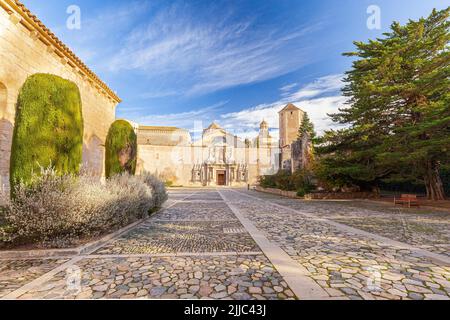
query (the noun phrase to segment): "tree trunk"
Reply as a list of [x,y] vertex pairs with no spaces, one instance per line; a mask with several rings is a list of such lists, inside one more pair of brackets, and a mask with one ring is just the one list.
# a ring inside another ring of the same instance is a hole
[[435,161],[427,161],[427,169],[426,174],[424,178],[427,194],[427,198],[431,200],[445,200],[445,195],[443,185],[440,176],[439,167],[440,169],[439,163]]

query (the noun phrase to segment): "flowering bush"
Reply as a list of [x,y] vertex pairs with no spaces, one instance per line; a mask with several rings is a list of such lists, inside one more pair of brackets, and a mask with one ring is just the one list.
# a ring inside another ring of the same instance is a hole
[[168,195],[166,189],[165,183],[159,179],[155,176],[147,172],[144,172],[141,176],[144,182],[152,189],[152,193],[154,201],[154,207],[156,208],[160,208],[164,202],[168,199]]
[[97,236],[104,233],[118,229],[146,216],[156,205],[160,206],[165,200],[165,189],[161,190],[158,182],[149,175],[144,177],[132,176],[127,173],[114,176],[102,183],[96,178],[83,174],[79,176],[67,175],[59,175],[52,169],[45,169],[38,175],[34,175],[31,183],[16,185],[13,199],[9,199],[3,194],[4,209],[3,216],[7,227],[3,227],[0,237],[16,244],[21,243],[37,243],[44,246],[63,247],[74,243],[81,238]]

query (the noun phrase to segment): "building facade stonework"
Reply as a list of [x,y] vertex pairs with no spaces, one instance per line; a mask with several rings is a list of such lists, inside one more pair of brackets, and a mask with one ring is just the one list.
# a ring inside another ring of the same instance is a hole
[[260,175],[273,174],[278,170],[278,147],[270,135],[267,123],[262,121],[259,135],[253,141],[241,139],[225,130],[214,122],[204,130],[200,138],[192,141],[190,134],[187,130],[170,127],[153,127],[139,126],[138,131],[138,172],[146,171],[156,174],[166,181],[169,181],[175,185],[190,186],[245,186],[249,184],[256,184]]
[[115,109],[120,100],[114,92],[104,83],[69,49],[26,8],[17,0],[0,0],[0,185],[7,188],[9,183],[9,167],[11,147],[18,93],[28,77],[37,73],[44,73],[56,75],[73,82],[78,86],[81,96],[84,125],[83,165],[96,176],[104,176],[104,145],[110,125],[115,119]]

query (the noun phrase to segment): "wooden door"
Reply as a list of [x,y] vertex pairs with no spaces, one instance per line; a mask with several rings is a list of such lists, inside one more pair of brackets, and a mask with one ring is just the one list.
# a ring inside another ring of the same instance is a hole
[[217,175],[217,185],[222,186],[226,185],[226,176],[225,172],[218,172]]

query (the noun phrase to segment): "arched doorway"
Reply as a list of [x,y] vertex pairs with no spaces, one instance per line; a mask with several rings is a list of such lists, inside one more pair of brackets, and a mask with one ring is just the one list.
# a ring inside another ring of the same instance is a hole
[[13,125],[11,121],[7,118],[7,89],[5,85],[0,82],[0,189],[9,189],[9,169],[11,149],[13,130]]

